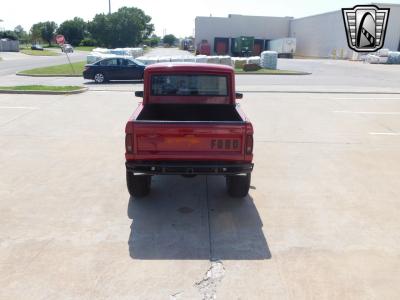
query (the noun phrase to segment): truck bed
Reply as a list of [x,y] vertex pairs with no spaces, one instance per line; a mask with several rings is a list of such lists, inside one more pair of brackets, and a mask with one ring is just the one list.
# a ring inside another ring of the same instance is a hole
[[168,104],[150,104],[144,106],[137,118],[138,121],[175,121],[210,122],[243,122],[243,120],[237,111],[235,105],[228,105],[224,104],[220,105],[212,104],[214,105],[206,104],[178,104],[174,105]]

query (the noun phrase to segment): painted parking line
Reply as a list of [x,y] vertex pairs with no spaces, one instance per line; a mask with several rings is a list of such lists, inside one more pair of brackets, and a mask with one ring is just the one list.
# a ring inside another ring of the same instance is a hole
[[20,106],[0,106],[0,109],[20,109],[33,110],[37,110],[40,108],[36,107]]
[[369,132],[370,135],[380,135],[395,136],[400,136],[400,133],[392,132]]
[[357,114],[374,115],[400,115],[400,111],[390,112],[368,111],[333,111],[333,113],[353,114]]

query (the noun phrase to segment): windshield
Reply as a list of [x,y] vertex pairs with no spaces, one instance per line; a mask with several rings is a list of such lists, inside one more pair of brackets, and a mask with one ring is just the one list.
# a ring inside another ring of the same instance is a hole
[[151,81],[151,94],[154,96],[171,95],[182,96],[186,95],[195,96],[228,96],[227,78],[226,76],[216,75],[184,75],[153,75]]
[[147,66],[140,61],[135,59],[131,59],[129,60],[133,61],[136,65],[142,66],[146,67],[144,66]]

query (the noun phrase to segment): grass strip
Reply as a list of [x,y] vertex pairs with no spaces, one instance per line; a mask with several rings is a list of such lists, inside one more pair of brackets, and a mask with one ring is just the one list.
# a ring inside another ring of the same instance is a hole
[[20,52],[27,55],[36,56],[58,56],[59,54],[57,52],[49,50],[37,50],[25,49],[21,49]]
[[70,64],[55,65],[53,66],[38,68],[27,70],[26,70],[19,72],[19,74],[30,75],[82,75],[82,73],[84,69],[84,67],[87,63],[84,61],[80,62],[78,62],[72,63],[73,69],[73,71]]
[[78,46],[73,48],[75,49],[73,50],[86,51],[90,52],[94,49],[98,47],[96,46]]
[[0,86],[0,90],[7,91],[42,91],[61,92],[67,92],[80,90],[83,87],[79,86],[56,86],[36,85],[21,85],[17,86]]

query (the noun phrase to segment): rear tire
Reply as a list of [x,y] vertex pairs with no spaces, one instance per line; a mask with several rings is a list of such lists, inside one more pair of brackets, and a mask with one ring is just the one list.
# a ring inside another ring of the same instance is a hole
[[133,197],[143,197],[149,194],[151,186],[151,176],[149,175],[135,175],[131,172],[126,171],[126,175],[127,187],[130,195]]
[[99,84],[104,83],[106,82],[106,78],[104,74],[102,73],[96,73],[94,76],[94,81]]
[[238,175],[226,176],[226,181],[227,191],[230,196],[236,198],[243,198],[247,196],[250,188],[251,177],[251,173],[249,173],[245,175]]

